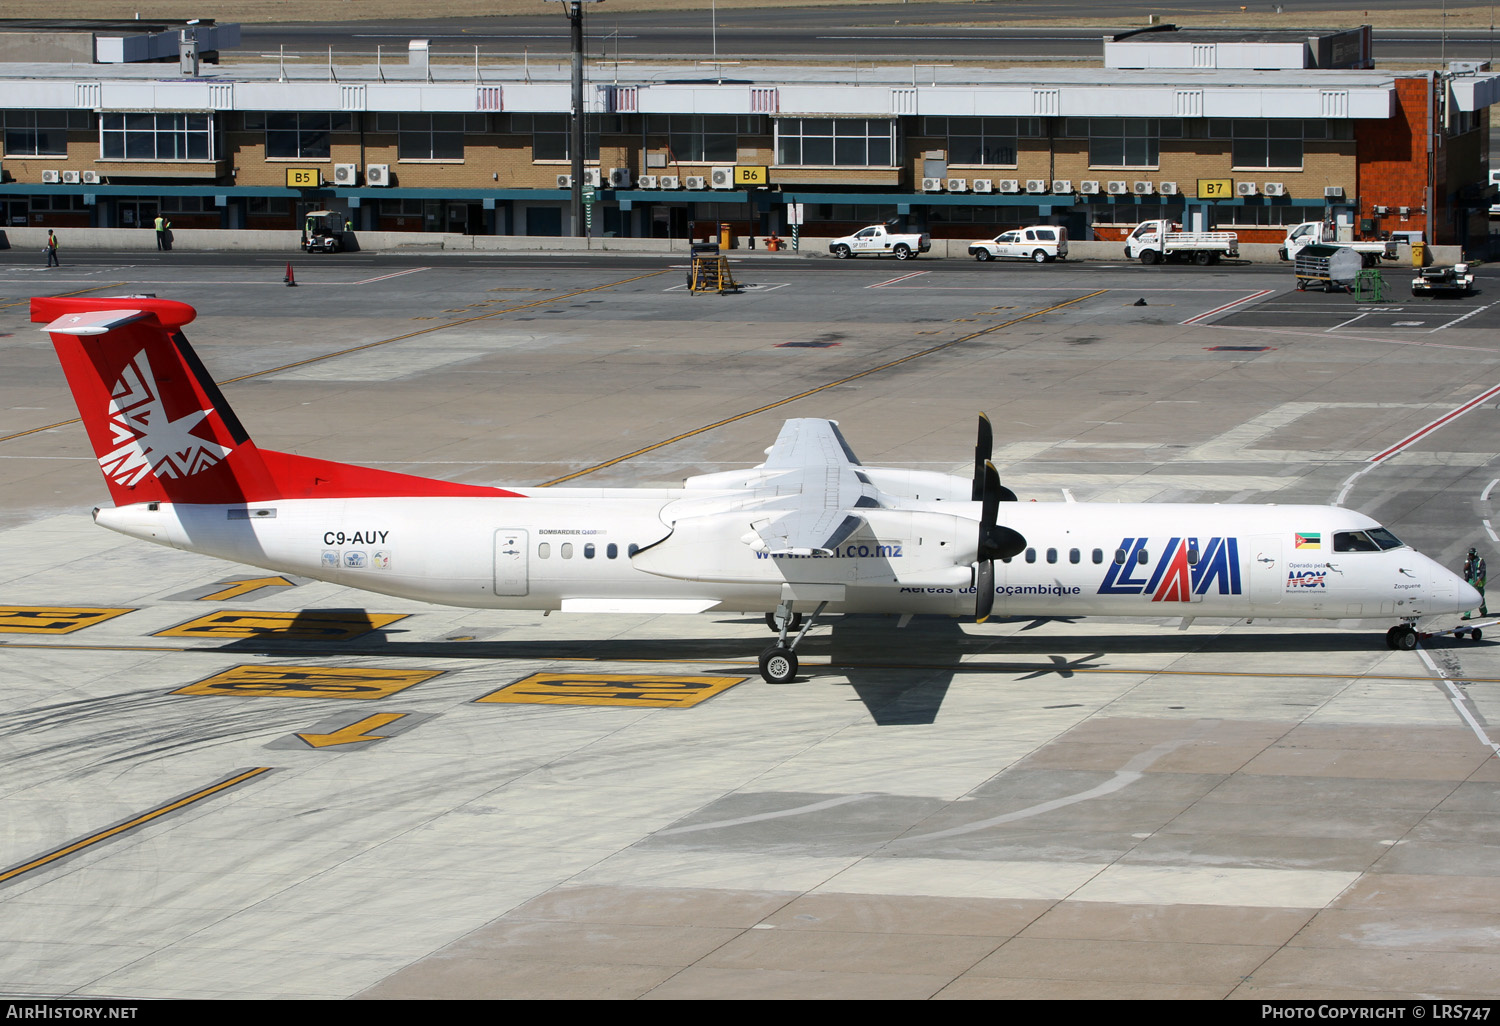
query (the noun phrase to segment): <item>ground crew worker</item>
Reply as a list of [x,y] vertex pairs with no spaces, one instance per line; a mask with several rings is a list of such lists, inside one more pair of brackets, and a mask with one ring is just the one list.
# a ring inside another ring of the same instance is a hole
[[167,249],[166,240],[166,233],[169,226],[164,217],[159,214],[155,219],[154,223],[158,250],[163,250]]
[[[1462,570],[1462,574],[1465,580],[1481,594],[1480,616],[1487,616],[1487,604],[1484,597],[1487,570],[1485,560],[1477,552],[1477,548],[1471,547],[1468,552]],[[1466,612],[1462,619],[1469,619],[1472,613]]]
[[46,267],[60,266],[60,262],[57,255],[58,242],[53,230],[49,230],[47,239],[43,249],[47,259]]

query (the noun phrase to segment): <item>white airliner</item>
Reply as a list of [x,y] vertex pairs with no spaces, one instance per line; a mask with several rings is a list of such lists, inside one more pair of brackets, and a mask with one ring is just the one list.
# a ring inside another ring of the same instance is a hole
[[992,467],[989,422],[981,417],[974,478],[861,465],[831,420],[790,419],[756,468],[692,477],[679,489],[501,488],[446,482],[260,449],[251,440],[181,332],[197,313],[187,304],[152,298],[34,298],[31,314],[51,335],[115,505],[94,511],[98,524],[129,536],[250,565],[396,596],[465,607],[632,613],[764,612],[778,639],[759,659],[766,680],[785,683],[797,674],[796,648],[816,615],[832,613],[1059,616],[1393,618],[1386,642],[1394,649],[1415,647],[1417,617],[1477,609],[1482,597],[1458,576],[1404,544],[1368,516],[1338,507],[1223,504],[1019,503]]

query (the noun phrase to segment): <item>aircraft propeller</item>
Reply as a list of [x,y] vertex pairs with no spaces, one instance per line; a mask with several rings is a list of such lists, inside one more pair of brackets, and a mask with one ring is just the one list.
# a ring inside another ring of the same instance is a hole
[[[995,596],[993,560],[997,559],[1008,560],[1026,549],[1026,539],[1018,532],[997,522],[1000,501],[1015,501],[1015,495],[1001,485],[998,472],[991,461],[985,460],[983,468],[982,506],[978,534],[976,574],[976,617],[978,622],[984,622],[991,613]],[[981,427],[981,441],[985,431]],[[982,419],[980,424],[984,425],[988,422]]]
[[[979,417],[971,500],[980,501],[985,494],[986,466],[992,459],[993,443],[993,431],[988,416],[982,413]],[[1000,501],[1018,501],[1015,493],[997,482]]]

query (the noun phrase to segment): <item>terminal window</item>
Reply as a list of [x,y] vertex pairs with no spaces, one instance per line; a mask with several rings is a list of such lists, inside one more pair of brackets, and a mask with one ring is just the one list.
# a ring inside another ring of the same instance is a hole
[[247,114],[245,120],[247,130],[264,130],[266,155],[269,159],[329,159],[331,150],[331,137],[333,132],[349,132],[353,130],[352,115],[344,113],[309,112]]
[[183,113],[124,113],[100,115],[100,144],[102,159],[149,160],[153,161],[214,159],[213,140],[213,120],[211,115]]
[[778,118],[775,126],[777,163],[786,166],[893,167],[895,145],[895,121],[888,119],[805,118]]
[[65,156],[67,152],[67,132],[69,128],[87,129],[89,112],[63,111],[36,111],[10,110],[3,112],[5,155],[10,156]]
[[1039,118],[1004,117],[926,117],[923,125],[924,135],[946,139],[948,164],[1013,167],[1017,164],[1018,138],[1042,136]]

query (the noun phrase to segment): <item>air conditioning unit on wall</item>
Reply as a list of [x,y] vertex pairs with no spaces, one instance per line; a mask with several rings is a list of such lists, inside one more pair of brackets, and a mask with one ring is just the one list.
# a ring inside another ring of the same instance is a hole
[[1169,181],[1163,181],[1158,184],[1158,191],[1161,195],[1168,196],[1174,196],[1179,194],[1177,183]]
[[586,168],[584,172],[584,184],[599,188],[602,184],[602,175],[599,168]]
[[1107,184],[1107,190],[1110,195],[1126,195],[1130,194],[1130,187],[1128,182],[1124,181],[1109,181]]
[[993,192],[994,187],[992,181],[988,179],[975,179],[971,181],[971,191],[980,194],[988,194]]
[[659,184],[661,189],[668,190],[675,190],[681,188],[681,183],[680,176],[673,175],[659,176]]
[[641,189],[656,189],[659,187],[657,175],[642,175],[637,181],[637,187]]
[[1027,180],[1026,185],[1026,192],[1029,194],[1045,194],[1048,190],[1048,182],[1045,180]]
[[1074,193],[1072,180],[1053,180],[1051,184],[1051,189],[1052,193],[1061,195]]
[[706,178],[702,176],[687,176],[684,180],[684,187],[689,190],[699,191],[704,190],[708,187]]
[[1280,197],[1285,195],[1285,188],[1284,183],[1278,182],[1266,182],[1263,186],[1264,195],[1271,197]]
[[1236,182],[1236,195],[1243,197],[1252,197],[1257,195],[1257,188],[1255,182]]
[[1154,194],[1155,190],[1154,183],[1147,181],[1137,181],[1133,183],[1132,191],[1134,195],[1141,196]]
[[944,179],[937,177],[924,177],[922,180],[922,190],[925,192],[942,192],[944,185]]
[[950,178],[946,180],[946,190],[949,192],[955,192],[960,193],[968,191],[968,180],[960,178]]
[[1020,192],[1020,182],[1017,180],[999,180],[997,183],[997,190],[1002,193],[1013,194]]
[[42,170],[42,182],[45,184],[60,184],[61,180],[61,172],[57,170]]
[[571,189],[572,185],[572,176],[569,174],[557,174],[555,178],[556,188],[561,189]]
[[377,187],[390,186],[390,172],[388,164],[367,164],[365,170],[365,181],[368,186]]
[[725,190],[733,188],[733,167],[714,167],[711,173],[711,185],[713,189]]
[[1080,182],[1079,187],[1079,193],[1085,195],[1096,195],[1100,193],[1100,183],[1096,180],[1085,180]]
[[334,184],[340,186],[352,186],[357,185],[357,164],[334,164]]
[[630,188],[632,176],[630,168],[612,168],[609,174],[609,183],[611,188]]

